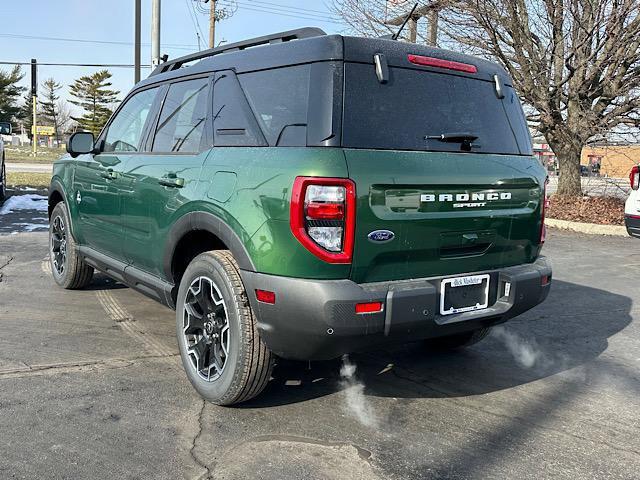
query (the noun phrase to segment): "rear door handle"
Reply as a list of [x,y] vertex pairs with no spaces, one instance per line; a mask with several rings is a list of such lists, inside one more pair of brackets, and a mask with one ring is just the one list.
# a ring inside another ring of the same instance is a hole
[[108,170],[100,172],[100,175],[102,178],[114,180],[118,178],[118,172],[116,172],[111,169]]
[[158,180],[160,185],[168,187],[177,188],[183,188],[185,183],[184,178],[178,177],[163,177]]

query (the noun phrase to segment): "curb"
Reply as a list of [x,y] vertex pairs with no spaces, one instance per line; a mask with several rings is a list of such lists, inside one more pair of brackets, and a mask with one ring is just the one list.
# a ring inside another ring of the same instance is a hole
[[605,225],[568,221],[549,218],[545,218],[545,225],[548,227],[569,230],[581,233],[593,235],[597,235],[620,236],[625,237],[629,236],[625,226],[609,225]]

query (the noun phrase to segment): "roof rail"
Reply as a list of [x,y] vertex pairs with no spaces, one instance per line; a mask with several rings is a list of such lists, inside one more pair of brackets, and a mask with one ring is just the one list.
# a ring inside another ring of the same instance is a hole
[[299,29],[273,34],[237,42],[218,47],[205,50],[177,58],[163,63],[157,66],[149,76],[153,76],[159,74],[179,69],[186,63],[225,53],[244,50],[253,47],[262,45],[280,43],[295,40],[327,35],[322,29],[313,27],[307,27]]

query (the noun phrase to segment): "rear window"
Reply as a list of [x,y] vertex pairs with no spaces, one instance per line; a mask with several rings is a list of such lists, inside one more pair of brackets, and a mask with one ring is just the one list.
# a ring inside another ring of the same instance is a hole
[[469,134],[478,138],[471,140],[471,152],[480,153],[515,154],[531,154],[530,138],[518,99],[511,87],[505,87],[505,99],[498,99],[493,82],[449,74],[391,67],[389,83],[382,84],[378,81],[373,65],[346,63],[345,68],[344,120],[343,125],[343,146],[353,148],[434,151],[462,151],[462,144],[455,138],[450,142],[444,142],[432,137],[455,134]]

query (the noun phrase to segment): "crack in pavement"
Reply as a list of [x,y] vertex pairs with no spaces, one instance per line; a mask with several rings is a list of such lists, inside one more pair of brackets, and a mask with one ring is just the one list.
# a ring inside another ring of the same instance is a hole
[[[0,370],[0,380],[6,378],[20,378],[30,376],[51,375],[65,373],[82,372],[100,369],[110,369],[123,368],[154,359],[166,359],[168,355],[148,355],[128,358],[119,358],[85,361],[35,365],[27,365],[24,367]],[[174,354],[170,357],[177,357],[179,354]]]
[[9,256],[7,261],[4,264],[0,265],[0,270],[7,266],[8,265],[13,261],[15,257],[11,256]]
[[[15,257],[13,256],[9,256],[5,263],[1,265],[0,266],[0,270],[7,266],[13,261]],[[3,272],[0,271],[0,282],[2,282],[3,276]]]
[[198,430],[197,434],[193,438],[189,452],[190,455],[196,464],[205,470],[203,474],[198,477],[197,476],[198,480],[209,480],[213,478],[211,470],[206,464],[206,463],[199,459],[195,452],[196,444],[202,434],[203,430],[203,416],[207,401],[203,399],[202,402],[202,407],[198,415]]

